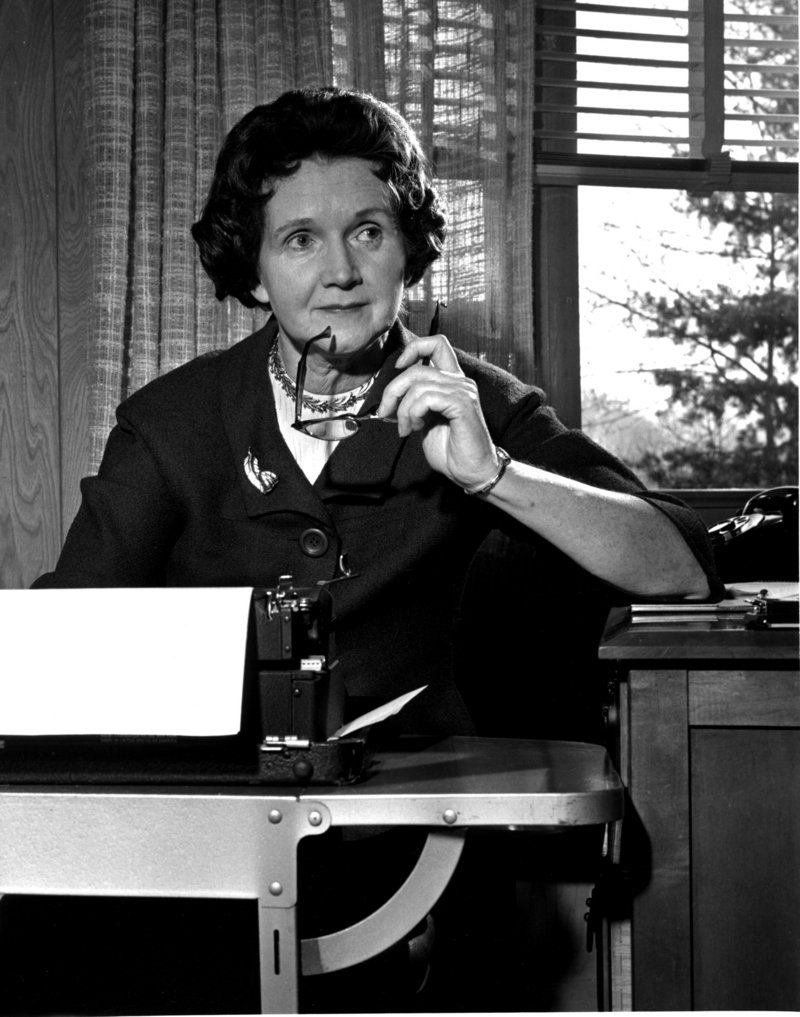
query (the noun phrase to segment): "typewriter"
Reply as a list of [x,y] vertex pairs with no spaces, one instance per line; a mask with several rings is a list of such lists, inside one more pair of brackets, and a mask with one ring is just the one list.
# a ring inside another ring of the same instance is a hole
[[343,783],[357,779],[363,768],[365,756],[365,739],[361,737],[333,737],[343,724],[345,709],[345,691],[331,656],[330,626],[332,611],[332,598],[327,586],[295,587],[290,576],[283,576],[275,588],[254,590],[247,659],[249,672],[246,679],[251,705],[248,713],[251,723],[258,707],[259,777],[269,783]]
[[[137,733],[22,733],[2,728],[10,713],[0,709],[0,782],[204,784],[324,784],[353,782],[365,774],[367,727],[351,735],[339,736],[345,714],[345,691],[332,654],[332,597],[326,586],[298,587],[289,576],[282,576],[274,587],[250,590],[246,634],[241,691],[241,714],[237,728],[235,713],[226,733],[207,736]],[[104,664],[103,689],[113,686],[133,698],[139,692],[141,669],[134,675],[125,670],[125,657],[136,622],[146,627],[136,613],[154,615],[146,601],[149,591],[93,591],[111,603],[106,620],[119,636]],[[170,643],[158,665],[167,684],[176,670],[181,672],[184,712],[190,712],[204,694],[182,652],[189,640],[201,641],[186,626],[172,625]],[[52,663],[46,647],[33,645],[26,661],[14,667],[20,683],[34,684],[48,668],[61,680],[59,669],[70,655],[82,665],[86,657],[78,651],[96,637],[97,620],[87,619],[60,661]],[[71,596],[84,596],[91,591],[13,591],[23,618],[40,627],[42,619],[62,613]],[[158,590],[171,606],[207,594],[212,598],[217,591]],[[218,634],[206,618],[203,646],[212,647]],[[74,694],[88,705],[96,697],[80,689]],[[230,683],[236,684],[235,672],[225,679]],[[11,701],[8,695],[0,695],[0,703]],[[154,706],[160,715],[160,698]]]

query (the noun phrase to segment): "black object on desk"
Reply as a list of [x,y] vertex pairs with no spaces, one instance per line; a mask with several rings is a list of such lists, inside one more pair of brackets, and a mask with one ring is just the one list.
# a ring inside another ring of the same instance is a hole
[[797,581],[800,562],[798,554],[798,487],[784,486],[763,491],[749,499],[736,516],[716,523],[709,528],[718,574],[724,582],[740,582],[763,579]]

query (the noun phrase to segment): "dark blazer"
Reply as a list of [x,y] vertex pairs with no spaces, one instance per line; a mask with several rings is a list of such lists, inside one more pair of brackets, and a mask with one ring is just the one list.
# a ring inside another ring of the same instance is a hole
[[[373,423],[337,447],[316,483],[309,484],[279,433],[266,357],[276,327],[273,322],[229,349],[200,357],[143,387],[121,405],[98,474],[82,481],[82,501],[55,571],[39,579],[35,586],[270,586],[287,573],[301,586],[335,578],[342,555],[355,576],[334,585],[336,655],[351,696],[385,699],[428,682],[431,688],[403,713],[409,726],[434,732],[470,730],[470,720],[451,678],[453,621],[463,580],[475,551],[490,530],[511,524],[506,516],[462,491],[427,465],[418,435],[400,439],[394,427]],[[637,479],[618,461],[580,433],[567,430],[545,404],[543,393],[493,366],[459,352],[462,369],[476,381],[492,438],[513,456],[600,487],[631,492],[653,501],[676,521],[709,573],[712,568],[704,528],[686,506],[645,492]],[[407,334],[398,322],[389,337],[389,355],[364,408],[377,405]],[[248,479],[243,465],[248,454],[279,478],[273,489],[264,494]],[[630,598],[588,577],[604,595]]]

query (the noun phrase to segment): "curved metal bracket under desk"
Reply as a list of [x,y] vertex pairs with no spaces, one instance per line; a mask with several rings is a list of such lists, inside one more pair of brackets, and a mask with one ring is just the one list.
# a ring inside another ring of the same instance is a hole
[[403,884],[389,900],[371,915],[345,929],[320,937],[301,940],[301,971],[303,975],[312,975],[335,971],[360,963],[378,955],[403,939],[428,913],[447,887],[462,853],[467,829],[436,831],[429,833],[415,866]]

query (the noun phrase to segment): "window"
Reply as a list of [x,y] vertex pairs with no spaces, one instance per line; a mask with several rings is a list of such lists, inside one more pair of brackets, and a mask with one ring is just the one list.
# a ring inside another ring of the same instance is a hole
[[796,289],[797,13],[795,4],[771,0],[691,0],[678,10],[675,4],[583,3],[572,0],[539,0],[537,28],[536,126],[537,350],[541,382],[568,423],[581,424],[657,486],[690,487],[769,486],[797,482]]

